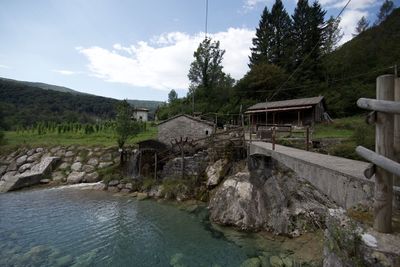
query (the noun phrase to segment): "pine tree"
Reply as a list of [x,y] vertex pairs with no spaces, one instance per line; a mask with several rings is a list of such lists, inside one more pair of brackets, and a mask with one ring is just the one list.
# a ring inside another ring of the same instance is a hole
[[178,96],[175,90],[173,89],[169,92],[168,97],[168,102],[171,103],[175,101],[178,97]]
[[375,23],[375,25],[379,25],[381,23],[390,15],[394,8],[394,4],[393,1],[389,0],[385,0],[380,8],[379,12],[377,15],[377,20]]
[[283,67],[287,67],[289,63],[290,49],[290,40],[291,19],[285,9],[283,5],[281,0],[276,0],[276,1],[272,8],[270,18],[271,37],[270,42],[270,62],[279,66]]
[[361,33],[368,29],[369,25],[369,22],[363,15],[360,20],[358,22],[355,31],[356,29],[356,33],[353,34],[353,36],[356,36]]
[[340,19],[335,19],[331,16],[326,23],[324,31],[324,36],[323,53],[326,54],[330,53],[337,48],[338,44],[342,38],[344,34],[339,26],[340,22]]
[[251,49],[251,54],[249,58],[250,61],[249,66],[251,68],[255,65],[261,62],[269,63],[271,59],[271,38],[272,34],[271,19],[271,15],[267,7],[265,7],[261,16],[258,28],[256,28],[256,37],[252,41],[253,46]]

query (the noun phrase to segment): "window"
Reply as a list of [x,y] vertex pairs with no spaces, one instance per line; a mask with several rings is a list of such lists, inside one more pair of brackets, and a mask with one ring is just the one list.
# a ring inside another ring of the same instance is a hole
[[208,129],[207,131],[206,129],[205,134],[208,135],[209,133]]

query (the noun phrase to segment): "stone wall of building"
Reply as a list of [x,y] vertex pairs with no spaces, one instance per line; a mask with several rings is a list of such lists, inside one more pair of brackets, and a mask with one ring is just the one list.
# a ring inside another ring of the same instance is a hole
[[158,129],[158,140],[168,145],[170,145],[171,140],[189,137],[190,140],[196,140],[204,138],[212,134],[214,130],[214,128],[211,124],[192,119],[186,116],[180,116],[163,123],[159,124]]
[[[189,157],[184,157],[184,176],[195,176],[202,175],[205,171],[208,165],[208,153],[205,151],[201,151],[194,155]],[[182,158],[178,157],[171,160],[167,162],[164,166],[160,176],[162,179],[169,178],[181,178],[182,174]]]

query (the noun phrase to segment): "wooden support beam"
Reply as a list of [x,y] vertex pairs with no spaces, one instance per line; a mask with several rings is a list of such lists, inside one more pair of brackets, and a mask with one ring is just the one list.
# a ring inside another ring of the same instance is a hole
[[[395,113],[394,118],[394,147],[393,145],[394,153],[394,160],[398,162],[400,162],[400,115]],[[400,104],[400,78],[396,77],[395,76],[394,87],[394,100],[398,103]],[[395,175],[394,178],[394,185],[400,187],[400,175]]]
[[385,100],[379,100],[364,98],[360,98],[357,102],[358,107],[370,110],[378,111],[386,113],[400,114],[400,102],[391,101]]
[[[399,175],[400,177],[400,163],[397,162],[380,155],[373,151],[359,145],[356,149],[356,153],[360,156],[376,165],[377,166],[383,169],[384,169],[392,174]],[[368,170],[369,174],[370,173],[374,171]],[[370,166],[365,170],[367,170],[372,167]]]
[[[374,229],[379,232],[386,233],[392,232],[392,209],[393,187],[393,174],[381,167],[375,162],[374,162],[378,167],[376,168],[375,181],[374,208]],[[375,147],[376,153],[388,159],[393,159],[394,125],[394,115],[389,113],[381,112],[377,112],[376,130]],[[394,100],[394,75],[382,75],[377,78],[377,85],[376,92],[377,100],[390,101]]]

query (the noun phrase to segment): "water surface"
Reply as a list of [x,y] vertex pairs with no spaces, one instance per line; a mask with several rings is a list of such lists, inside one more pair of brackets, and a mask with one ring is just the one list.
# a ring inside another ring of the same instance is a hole
[[132,198],[114,196],[106,192],[74,189],[59,189],[55,188],[0,194],[0,266],[166,266],[238,266],[246,259],[257,254],[253,247],[240,245],[225,238],[223,234],[212,229],[204,216],[204,212],[191,213],[179,209],[173,205],[158,203],[154,201],[138,201]]

